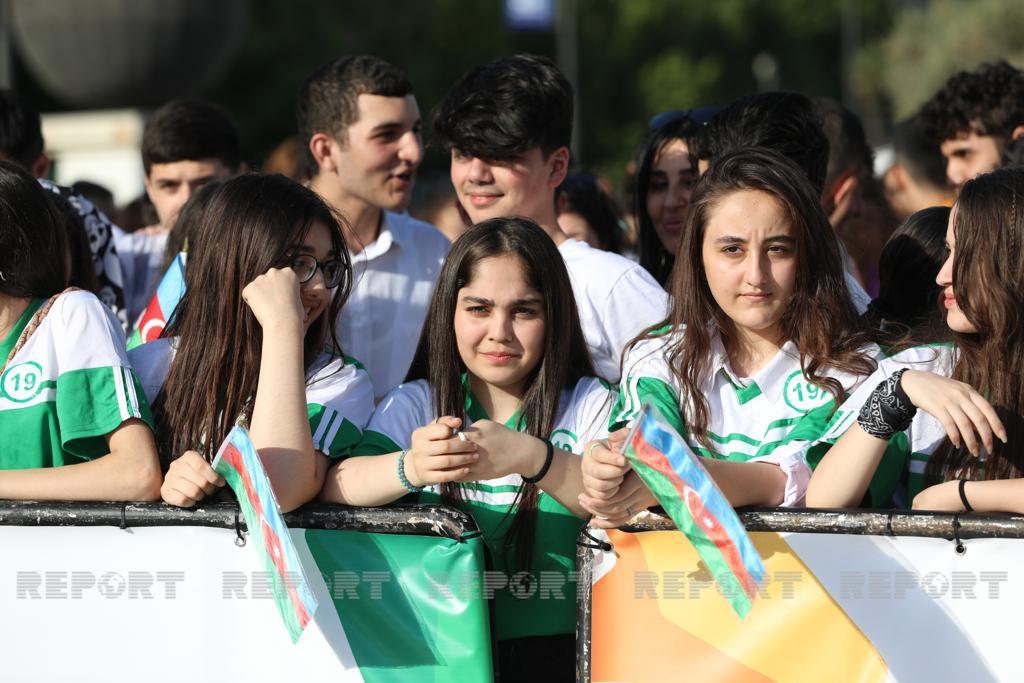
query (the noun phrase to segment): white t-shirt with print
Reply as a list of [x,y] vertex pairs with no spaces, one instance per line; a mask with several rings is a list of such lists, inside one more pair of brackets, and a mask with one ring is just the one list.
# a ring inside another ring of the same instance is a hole
[[[59,296],[39,325],[0,375],[0,470],[59,466],[92,459],[108,453],[106,436],[130,418],[139,418],[152,425],[149,408],[136,375],[128,362],[121,325],[112,312],[93,293],[74,291]],[[45,300],[35,299],[5,339],[0,340],[0,363],[6,360],[23,331]]]

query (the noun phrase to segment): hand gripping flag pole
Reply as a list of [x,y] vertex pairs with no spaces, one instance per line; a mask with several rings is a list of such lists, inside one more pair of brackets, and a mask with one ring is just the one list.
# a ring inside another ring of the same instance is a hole
[[693,545],[720,587],[722,592],[740,618],[745,617],[752,607],[765,575],[765,567],[747,532],[730,504],[693,451],[652,404],[646,403],[623,448],[624,455],[679,529]]

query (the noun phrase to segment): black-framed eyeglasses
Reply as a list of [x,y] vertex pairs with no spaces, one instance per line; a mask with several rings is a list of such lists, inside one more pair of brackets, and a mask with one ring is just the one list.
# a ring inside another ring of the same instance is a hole
[[345,280],[347,271],[342,260],[332,259],[322,262],[308,254],[296,254],[290,258],[289,265],[296,274],[300,283],[306,283],[313,278],[318,269],[322,272],[326,289],[333,289],[339,286]]

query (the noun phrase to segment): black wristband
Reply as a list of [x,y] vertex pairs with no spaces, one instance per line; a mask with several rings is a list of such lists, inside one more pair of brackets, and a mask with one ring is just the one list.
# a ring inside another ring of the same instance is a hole
[[862,407],[857,421],[865,432],[879,439],[887,440],[897,433],[905,430],[910,424],[917,411],[900,385],[905,368],[895,372],[877,386]]
[[967,498],[965,491],[966,480],[960,479],[958,486],[959,496],[966,512],[973,512],[973,508],[970,504]]
[[553,461],[554,453],[554,447],[550,440],[546,439],[541,439],[546,447],[546,455],[544,463],[538,473],[531,477],[527,477],[523,476],[522,478],[525,483],[536,484],[543,479],[546,475]]

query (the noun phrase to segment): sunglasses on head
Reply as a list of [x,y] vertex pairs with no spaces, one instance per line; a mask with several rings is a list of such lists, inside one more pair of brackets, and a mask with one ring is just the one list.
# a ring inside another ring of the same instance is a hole
[[691,109],[671,110],[660,113],[651,118],[648,123],[649,130],[655,130],[669,124],[688,119],[698,126],[704,126],[720,111],[721,107],[713,105]]

